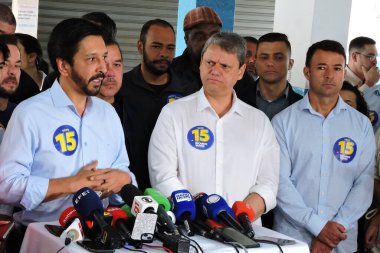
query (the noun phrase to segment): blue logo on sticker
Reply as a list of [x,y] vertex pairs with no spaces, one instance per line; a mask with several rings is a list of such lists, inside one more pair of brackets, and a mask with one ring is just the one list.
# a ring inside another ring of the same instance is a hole
[[333,148],[333,153],[337,160],[343,163],[348,163],[352,161],[356,155],[357,147],[356,143],[350,138],[348,137],[343,137],[336,141]]
[[56,149],[61,153],[67,156],[70,156],[75,153],[76,150],[78,145],[78,135],[75,129],[71,126],[67,125],[63,125],[56,129],[53,136],[53,142]]
[[167,98],[167,103],[170,103],[175,101],[181,98],[182,98],[182,96],[178,94],[170,94]]
[[208,149],[213,145],[214,141],[214,136],[211,130],[208,128],[204,126],[195,126],[188,131],[187,137],[189,144],[195,148],[200,150],[204,150]]
[[378,121],[378,113],[375,111],[369,111],[370,120],[373,127]]

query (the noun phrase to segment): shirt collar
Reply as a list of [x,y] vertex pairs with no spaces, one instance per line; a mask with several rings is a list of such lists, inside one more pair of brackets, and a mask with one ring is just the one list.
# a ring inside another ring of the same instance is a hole
[[[197,98],[197,111],[201,111],[207,109],[205,108],[209,108],[214,111],[215,111],[210,104],[206,96],[205,96],[203,87],[198,91]],[[237,114],[242,115],[243,113],[243,111],[239,102],[236,94],[234,90],[233,91],[233,97],[232,106],[228,112],[225,115],[231,114],[236,112]]]
[[[302,110],[307,110],[311,113],[316,115],[320,115],[319,113],[315,111],[313,107],[311,106],[308,94],[308,92],[300,102],[299,104],[299,108]],[[338,101],[336,105],[333,109],[329,114],[328,117],[331,117],[343,110],[345,110],[347,109],[349,105],[345,103],[341,97],[339,95]]]
[[[56,107],[63,107],[68,106],[75,110],[76,111],[75,107],[70,99],[64,91],[58,81],[58,79],[56,79],[50,89],[50,91],[53,103]],[[87,96],[86,109],[86,111],[90,110],[93,103],[92,99],[94,99],[91,96]]]
[[[280,96],[276,99],[272,101],[268,101],[268,102],[272,102],[278,99],[283,97],[288,98],[289,90],[289,86],[290,86],[288,82],[286,86],[286,87]],[[261,94],[259,86],[259,78],[255,81],[257,82],[256,89],[256,95],[260,96],[263,100],[267,101]]]

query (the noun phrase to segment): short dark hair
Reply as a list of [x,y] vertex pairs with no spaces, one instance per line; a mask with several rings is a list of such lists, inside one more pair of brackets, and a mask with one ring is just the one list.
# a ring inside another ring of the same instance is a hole
[[346,81],[344,81],[341,90],[347,90],[353,92],[356,96],[356,98],[357,110],[366,116],[369,117],[369,111],[368,106],[362,94],[358,89],[357,87],[352,85],[350,82]]
[[9,56],[10,52],[8,47],[5,42],[3,42],[0,38],[0,52],[1,52],[3,56],[3,60],[5,61]]
[[361,36],[356,38],[352,39],[349,45],[349,52],[351,52],[353,50],[361,50],[363,49],[365,45],[375,45],[376,43],[376,41],[368,37]]
[[258,44],[258,40],[255,38],[251,36],[246,36],[244,37],[243,37],[247,43],[250,42],[256,44]]
[[246,53],[246,43],[244,39],[242,37],[235,33],[229,32],[220,32],[211,36],[206,42],[202,50],[201,54],[201,58],[203,58],[204,53],[206,52],[209,46],[213,45],[217,45],[221,48],[228,53],[231,53],[236,54],[239,62],[239,67],[240,67],[245,63]]
[[305,65],[306,67],[310,67],[311,60],[313,56],[317,50],[329,51],[337,53],[343,56],[346,63],[346,57],[345,50],[342,45],[338,42],[333,40],[323,40],[318,42],[317,42],[310,46],[307,52],[306,57]]
[[28,34],[16,33],[15,36],[20,44],[24,47],[25,51],[27,54],[36,53],[36,55],[37,55],[35,64],[38,70],[41,70],[41,63],[44,64],[42,58],[43,54],[41,46],[38,40],[34,37]]
[[73,59],[79,48],[79,44],[85,37],[93,35],[94,36],[103,36],[102,30],[98,26],[91,22],[87,20],[80,18],[71,18],[62,21],[55,26],[50,35],[47,48],[50,62],[51,65],[56,72],[59,73],[56,61],[56,59],[60,58],[66,61],[71,65],[73,64]]
[[274,32],[273,32],[262,35],[258,40],[257,47],[258,49],[260,44],[260,43],[267,42],[284,42],[290,54],[291,54],[291,45],[286,34]]
[[93,12],[83,15],[82,18],[83,18],[94,23],[100,27],[103,31],[103,37],[106,43],[109,41],[113,41],[116,39],[117,29],[115,21],[106,14],[107,13],[101,12]]
[[0,40],[4,42],[4,43],[8,45],[12,45],[17,46],[17,39],[14,34],[0,34]]
[[175,33],[173,26],[168,22],[164,20],[160,19],[153,19],[155,20],[150,20],[148,21],[142,26],[139,39],[145,46],[146,40],[146,35],[148,32],[151,26],[155,25],[163,27],[169,27],[173,31],[174,35]]
[[7,5],[3,4],[0,3],[0,21],[2,21],[10,25],[15,26],[16,26],[16,20],[14,15],[12,11]]
[[110,46],[114,45],[118,47],[121,57],[122,61],[123,60],[123,56],[122,51],[119,44],[116,40],[112,40],[114,41],[108,41],[106,42],[106,46]]

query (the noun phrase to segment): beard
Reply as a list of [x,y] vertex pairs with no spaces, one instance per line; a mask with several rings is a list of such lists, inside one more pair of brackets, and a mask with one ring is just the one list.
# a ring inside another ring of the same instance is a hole
[[[17,87],[13,90],[8,90],[4,88],[3,87],[0,83],[0,97],[3,98],[9,98],[14,94],[15,94],[16,91],[18,87],[18,84]],[[12,76],[10,76],[2,81],[4,82],[4,83],[8,81],[13,81],[17,82],[17,81],[16,77]]]
[[[144,64],[149,72],[154,75],[159,76],[160,76],[168,72],[168,67],[169,69],[170,62],[168,59],[164,59],[156,60],[151,61],[145,51],[144,49],[143,52],[143,60]],[[154,65],[157,63],[163,63],[161,62],[167,63],[167,67],[163,68],[158,68]]]
[[91,96],[95,96],[99,93],[101,86],[100,84],[98,88],[90,89],[90,82],[100,77],[104,79],[105,75],[104,73],[100,72],[94,75],[87,81],[74,69],[73,69],[70,77],[76,84],[86,95]]

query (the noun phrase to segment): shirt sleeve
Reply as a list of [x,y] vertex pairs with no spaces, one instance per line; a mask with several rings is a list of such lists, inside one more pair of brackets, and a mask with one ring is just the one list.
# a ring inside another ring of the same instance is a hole
[[333,220],[343,225],[346,229],[350,229],[365,212],[368,208],[372,201],[374,182],[374,175],[373,175],[375,155],[375,140],[372,128],[368,119],[363,140],[359,160],[356,177],[354,180],[352,187],[343,204],[336,215]]
[[178,178],[178,164],[176,135],[175,122],[172,114],[167,106],[162,109],[151,136],[148,153],[148,163],[150,179],[152,186],[161,192],[166,196],[170,196],[173,191],[183,189],[185,188]]
[[2,143],[0,147],[0,202],[6,204],[14,205],[18,206],[22,205],[27,210],[31,210],[38,206],[44,199],[48,189],[49,179],[39,176],[31,175],[31,167],[33,162],[33,158],[37,148],[38,140],[35,136],[36,134],[35,122],[34,122],[21,104],[14,111],[10,120]]
[[290,178],[292,171],[292,158],[288,149],[288,142],[281,119],[277,116],[275,116],[272,121],[272,122],[280,148],[280,176],[278,193],[277,198],[277,204],[280,211],[286,218],[299,226],[304,228],[311,232],[314,236],[318,236],[318,235],[328,221],[328,220],[317,215],[312,208],[307,206],[302,197],[292,182]]
[[280,150],[274,133],[273,128],[268,119],[264,126],[263,141],[261,145],[260,151],[262,154],[260,163],[258,176],[255,185],[250,188],[250,194],[254,192],[258,194],[264,199],[265,203],[265,212],[268,212],[276,206],[276,198],[278,189],[279,177],[280,155]]

